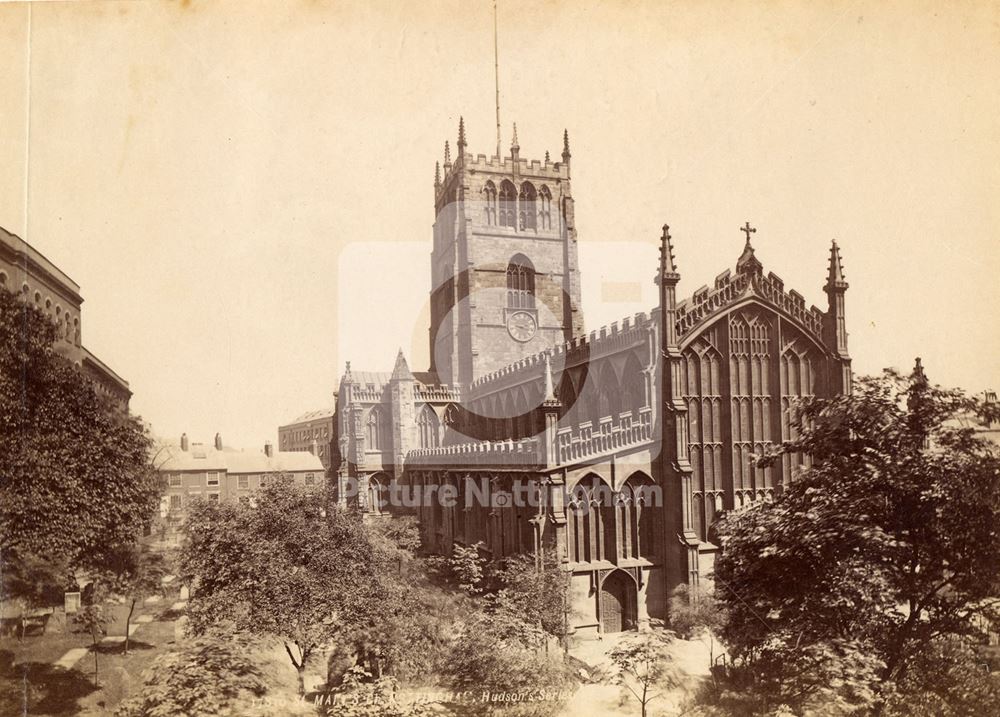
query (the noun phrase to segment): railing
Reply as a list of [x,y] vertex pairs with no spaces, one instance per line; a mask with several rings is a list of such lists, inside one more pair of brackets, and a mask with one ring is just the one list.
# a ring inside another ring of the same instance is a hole
[[406,462],[418,465],[450,466],[459,465],[486,466],[492,465],[501,466],[539,466],[542,462],[542,453],[538,438],[527,438],[519,440],[473,442],[434,448],[415,449],[407,452]]
[[601,418],[595,431],[591,422],[585,422],[576,427],[575,434],[573,427],[562,428],[557,433],[556,445],[558,464],[565,465],[626,449],[650,442],[652,438],[652,409],[646,406],[635,413],[621,415],[616,425],[611,417]]
[[443,385],[426,385],[428,386],[417,385],[414,390],[416,399],[424,401],[449,402],[461,402],[461,393],[459,388]]

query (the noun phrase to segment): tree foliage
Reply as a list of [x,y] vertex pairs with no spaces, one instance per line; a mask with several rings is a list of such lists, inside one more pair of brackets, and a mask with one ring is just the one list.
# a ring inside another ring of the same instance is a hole
[[121,704],[115,713],[116,717],[172,717],[177,714],[190,717],[243,717],[249,713],[248,705],[266,693],[267,686],[260,668],[249,656],[248,645],[237,636],[208,632],[185,643],[173,650],[157,657],[143,675],[143,682],[136,695]]
[[642,717],[647,717],[652,702],[663,696],[663,690],[675,689],[683,684],[681,671],[674,665],[668,653],[669,636],[660,629],[624,636],[608,654],[612,662],[618,669],[616,680],[639,704]]
[[77,568],[101,567],[109,553],[133,544],[152,516],[158,504],[160,488],[147,456],[150,442],[140,422],[117,411],[96,393],[90,381],[56,350],[56,327],[36,308],[0,288],[0,551],[5,565],[30,560],[28,555]]
[[192,588],[188,608],[191,628],[199,634],[221,619],[231,620],[239,632],[280,637],[299,676],[299,692],[304,693],[304,671],[310,658],[336,642],[350,643],[358,632],[368,629],[380,618],[387,592],[383,577],[393,571],[385,552],[375,548],[358,516],[338,509],[326,494],[310,495],[283,481],[274,480],[262,491],[255,507],[206,501],[191,506],[181,555],[182,573]]
[[755,689],[767,707],[784,704],[797,713],[809,712],[808,704],[839,703],[843,713],[869,709],[881,711],[934,690],[926,670],[914,671],[945,638],[969,645],[981,637],[981,616],[993,616],[1000,575],[1000,462],[994,448],[956,418],[963,415],[996,413],[996,409],[955,391],[930,386],[919,367],[909,378],[888,370],[884,376],[858,380],[854,395],[804,401],[796,421],[799,437],[783,445],[778,455],[810,456],[813,461],[773,503],[759,505],[724,520],[720,531],[724,548],[716,563],[716,593],[729,617],[721,633],[745,687]]

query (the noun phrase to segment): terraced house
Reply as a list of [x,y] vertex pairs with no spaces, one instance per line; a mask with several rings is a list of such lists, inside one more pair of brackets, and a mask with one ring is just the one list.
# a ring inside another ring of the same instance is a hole
[[[796,399],[806,396],[831,396],[852,390],[845,317],[845,283],[838,247],[832,244],[825,282],[826,308],[812,306],[756,258],[749,222],[734,247],[737,262],[688,298],[678,299],[674,239],[665,225],[660,236],[659,306],[586,333],[581,308],[569,140],[565,134],[561,161],[521,159],[515,133],[509,157],[468,154],[462,123],[454,161],[447,146],[434,180],[435,221],[431,259],[431,365],[426,372],[411,371],[401,350],[391,373],[360,371],[348,364],[337,389],[334,473],[342,496],[373,516],[416,510],[426,539],[438,551],[479,543],[492,559],[549,547],[573,578],[567,623],[580,636],[639,628],[652,617],[666,617],[669,592],[681,582],[697,588],[710,572],[718,549],[713,527],[721,515],[778,494],[808,457],[789,458],[771,468],[756,468],[751,458],[792,435]],[[695,242],[677,241],[678,251],[694,251]]]

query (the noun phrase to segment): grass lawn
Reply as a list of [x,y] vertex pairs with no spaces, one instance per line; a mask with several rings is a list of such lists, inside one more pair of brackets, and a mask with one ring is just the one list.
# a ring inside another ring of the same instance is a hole
[[[0,715],[95,715],[111,713],[120,701],[128,695],[132,685],[140,683],[142,672],[156,656],[168,648],[174,639],[174,622],[156,621],[142,625],[132,636],[128,656],[123,655],[121,643],[101,645],[98,654],[98,687],[94,683],[94,666],[93,653],[89,652],[78,662],[75,669],[63,669],[52,665],[71,649],[91,646],[90,634],[76,631],[76,625],[52,624],[46,634],[27,637],[22,641],[7,637],[0,639]],[[127,605],[118,605],[111,609],[116,619],[108,628],[109,635],[124,635]],[[163,605],[137,606],[132,620],[144,613],[153,615],[155,621],[163,610]]]

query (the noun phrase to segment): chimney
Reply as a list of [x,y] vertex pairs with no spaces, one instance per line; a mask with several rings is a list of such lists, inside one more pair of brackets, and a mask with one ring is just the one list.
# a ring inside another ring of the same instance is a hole
[[264,446],[264,452],[267,457],[273,457],[273,446],[271,442],[267,441]]
[[186,433],[182,433],[180,441],[180,447],[182,451],[187,452],[189,449],[189,445],[188,438]]
[[317,455],[318,449],[317,442],[314,438],[310,444],[309,448],[309,452],[313,455]]
[[214,441],[216,451],[223,451],[223,444],[222,439],[220,433],[216,433]]

